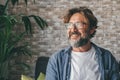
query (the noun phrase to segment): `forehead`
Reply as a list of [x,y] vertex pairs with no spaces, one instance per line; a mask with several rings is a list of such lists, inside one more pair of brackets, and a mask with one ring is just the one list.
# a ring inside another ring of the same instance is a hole
[[69,21],[70,22],[74,22],[72,23],[79,22],[86,22],[87,24],[88,21],[86,17],[81,13],[76,13],[72,15]]

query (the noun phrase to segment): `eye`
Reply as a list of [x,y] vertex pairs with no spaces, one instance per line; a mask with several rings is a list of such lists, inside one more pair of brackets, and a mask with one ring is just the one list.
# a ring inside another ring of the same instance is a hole
[[85,22],[80,22],[84,25],[87,25],[87,23]]
[[80,26],[81,24],[82,23],[78,22],[74,24],[77,26]]
[[69,28],[74,24],[70,23],[66,23],[65,26],[67,28]]

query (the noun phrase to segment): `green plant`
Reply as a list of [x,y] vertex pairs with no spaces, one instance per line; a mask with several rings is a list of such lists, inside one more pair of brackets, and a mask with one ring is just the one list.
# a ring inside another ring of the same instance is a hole
[[[43,28],[48,26],[47,25],[46,21],[41,18],[41,17],[33,15],[24,15],[20,13],[16,14],[11,14],[7,11],[9,7],[8,4],[10,2],[14,5],[12,6],[16,5],[16,2],[17,4],[19,0],[6,0],[6,1],[5,5],[0,4],[0,80],[8,80],[9,70],[8,70],[10,67],[10,62],[13,58],[15,56],[23,55],[27,55],[31,56],[31,52],[29,48],[28,49],[28,45],[25,41],[21,41],[23,40],[25,35],[32,34],[32,27],[33,27],[31,23],[30,18],[33,18],[39,26],[41,29],[45,29]],[[21,31],[22,32],[16,33],[18,32],[14,30],[15,26],[18,26],[18,24],[23,24],[23,26],[19,26],[24,28],[26,28]],[[24,0],[27,6],[27,4],[28,0]]]

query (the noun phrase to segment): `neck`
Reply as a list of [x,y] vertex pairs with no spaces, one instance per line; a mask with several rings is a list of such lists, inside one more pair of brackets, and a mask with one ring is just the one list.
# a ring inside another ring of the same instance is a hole
[[89,40],[88,43],[83,46],[77,48],[73,47],[72,50],[76,52],[85,52],[91,49],[91,42]]

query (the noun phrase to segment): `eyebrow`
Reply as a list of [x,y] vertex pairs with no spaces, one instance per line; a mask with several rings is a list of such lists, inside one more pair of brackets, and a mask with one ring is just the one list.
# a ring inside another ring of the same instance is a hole
[[[87,24],[87,22],[83,21],[78,21],[74,23],[85,23]],[[69,23],[73,23],[74,22],[67,22]]]

